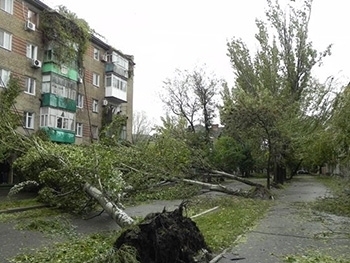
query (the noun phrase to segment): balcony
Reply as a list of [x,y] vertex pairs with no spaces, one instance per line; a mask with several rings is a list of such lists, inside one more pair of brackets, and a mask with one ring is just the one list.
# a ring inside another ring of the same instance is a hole
[[55,128],[44,127],[40,129],[44,130],[46,132],[50,140],[54,142],[65,143],[71,144],[75,143],[75,132],[65,131]]
[[41,107],[48,107],[59,108],[67,110],[67,111],[76,112],[76,101],[74,100],[58,96],[54,94],[50,93],[43,93],[42,96]]
[[127,102],[127,92],[119,89],[120,88],[112,87],[106,87],[105,90],[105,97],[110,99],[116,103],[123,103]]
[[53,62],[44,62],[43,66],[42,67],[42,72],[45,73],[53,72],[57,74],[65,77],[70,79],[74,81],[78,81],[79,75],[78,71],[72,68],[69,68],[64,66],[60,67],[56,64]]
[[106,63],[105,68],[105,72],[108,73],[114,73],[126,78],[128,78],[128,70],[125,69],[119,66],[114,64],[115,63]]

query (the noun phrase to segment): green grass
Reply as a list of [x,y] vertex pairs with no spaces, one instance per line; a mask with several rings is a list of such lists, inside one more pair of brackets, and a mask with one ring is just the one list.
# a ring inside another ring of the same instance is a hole
[[41,208],[43,209],[38,209],[25,211],[21,212],[11,213],[5,214],[7,213],[0,214],[0,222],[10,222],[27,220],[32,219],[40,218],[58,215],[61,213],[59,210],[50,208]]
[[15,223],[15,228],[19,230],[23,230],[38,231],[48,236],[60,236],[71,237],[75,235],[74,228],[70,222],[67,214],[63,214],[59,210],[47,208],[31,210],[20,212],[4,214],[0,214],[0,222],[10,222]]
[[326,186],[331,190],[332,196],[323,198],[318,200],[312,204],[312,208],[316,210],[337,215],[342,216],[346,216],[350,217],[350,180],[339,177],[321,176],[317,178]]
[[36,198],[27,199],[19,200],[13,200],[9,198],[7,200],[0,203],[0,210],[4,210],[12,208],[26,207],[30,206],[39,205],[43,203],[38,202]]
[[38,231],[48,236],[57,236],[72,237],[76,235],[75,230],[70,221],[70,220],[63,216],[59,215],[48,218],[44,218],[42,217],[29,220],[20,221],[16,225],[16,229],[25,230]]
[[132,200],[131,204],[146,202],[144,201],[157,200],[166,200],[185,199],[190,198],[196,195],[197,195],[201,188],[200,186],[191,185],[187,183],[178,183],[174,185],[160,187],[151,189],[134,194],[131,198]]
[[10,262],[17,263],[39,263],[43,262],[50,263],[64,262],[69,263],[78,263],[95,262],[90,260],[92,260],[100,255],[104,255],[108,251],[110,250],[113,244],[116,239],[116,233],[112,233],[108,234],[95,234],[81,238],[76,238],[67,242],[62,243],[58,243],[50,247],[45,247],[39,250],[34,253],[27,253],[19,255],[12,259]]
[[222,197],[224,198],[206,199],[198,200],[198,202],[193,210],[199,212],[219,205],[219,209],[200,217],[194,219],[194,220],[204,236],[207,244],[214,252],[219,252],[228,247],[232,246],[234,242],[238,237],[256,224],[257,220],[264,216],[271,204],[269,201],[256,200],[233,197]]

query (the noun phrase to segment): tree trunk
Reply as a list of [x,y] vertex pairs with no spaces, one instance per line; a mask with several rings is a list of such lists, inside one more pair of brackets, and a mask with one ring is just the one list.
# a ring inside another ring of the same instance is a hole
[[182,181],[192,184],[203,186],[203,187],[212,191],[216,191],[228,194],[235,195],[244,196],[245,194],[246,193],[240,190],[234,190],[221,185],[211,184],[193,180],[187,179],[183,179]]
[[132,225],[135,221],[130,217],[124,211],[117,207],[115,203],[107,199],[100,190],[93,186],[88,183],[85,183],[83,187],[84,191],[99,202],[99,203],[103,208],[112,218],[119,226],[123,227]]
[[249,180],[236,176],[235,175],[220,171],[216,170],[212,170],[214,171],[210,171],[213,173],[223,175],[225,177],[236,180],[237,181],[241,182],[248,185],[253,186],[259,187],[263,185],[256,183],[255,183]]

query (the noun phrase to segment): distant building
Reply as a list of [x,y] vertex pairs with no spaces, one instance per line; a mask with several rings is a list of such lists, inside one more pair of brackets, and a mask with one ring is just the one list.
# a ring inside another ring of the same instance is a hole
[[[23,132],[32,133],[41,129],[46,131],[52,141],[62,143],[87,144],[94,140],[98,140],[104,114],[125,114],[128,118],[122,134],[122,139],[131,140],[132,134],[133,99],[133,71],[134,65],[133,56],[126,55],[108,44],[99,37],[92,35],[86,52],[83,57],[84,68],[79,68],[74,65],[57,65],[49,45],[44,45],[42,32],[40,28],[40,16],[44,10],[51,10],[48,6],[37,0],[0,0],[0,86],[6,86],[11,73],[19,78],[23,91],[17,100],[16,107],[23,116]],[[56,44],[61,44],[58,40]]]

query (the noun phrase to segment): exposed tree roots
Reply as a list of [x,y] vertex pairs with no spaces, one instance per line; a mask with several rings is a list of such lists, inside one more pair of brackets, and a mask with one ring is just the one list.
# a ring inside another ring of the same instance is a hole
[[125,245],[130,246],[135,248],[137,252],[137,260],[142,263],[180,263],[209,262],[211,257],[203,236],[194,222],[189,218],[183,216],[184,203],[182,203],[179,208],[171,212],[165,211],[158,213],[150,214],[140,223],[136,226],[123,232],[119,238],[115,242],[114,247],[118,249]]

